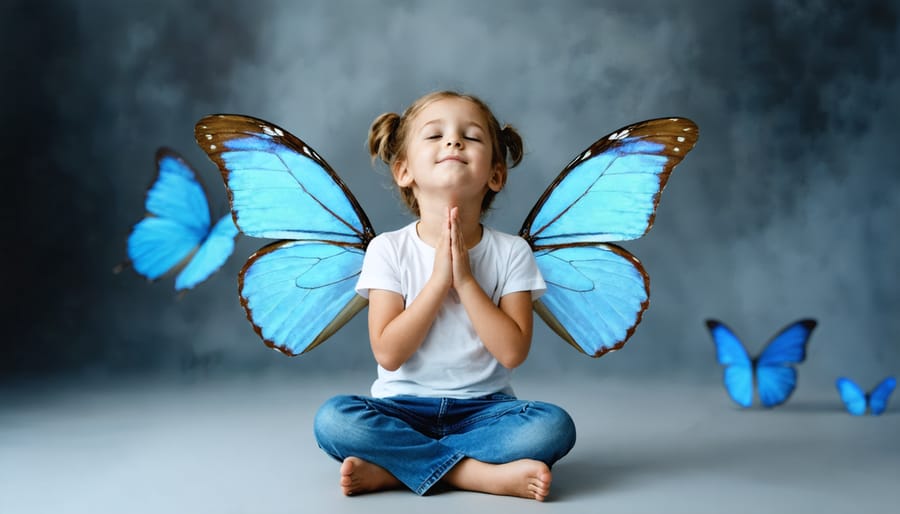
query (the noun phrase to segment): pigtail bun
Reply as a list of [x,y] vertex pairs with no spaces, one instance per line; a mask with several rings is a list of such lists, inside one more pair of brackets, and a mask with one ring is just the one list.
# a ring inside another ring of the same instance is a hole
[[517,166],[523,158],[524,150],[524,146],[522,138],[515,128],[507,124],[502,127],[499,134],[499,141],[502,156],[510,162],[509,167],[511,168]]
[[377,158],[390,165],[398,150],[397,145],[397,130],[399,127],[401,119],[399,115],[395,113],[384,113],[377,117],[373,122],[369,130],[368,137],[368,147],[371,158],[373,162]]

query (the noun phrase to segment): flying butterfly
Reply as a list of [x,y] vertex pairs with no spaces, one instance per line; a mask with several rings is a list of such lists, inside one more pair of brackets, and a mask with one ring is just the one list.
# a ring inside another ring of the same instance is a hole
[[[247,116],[222,114],[205,117],[195,125],[195,140],[220,170],[228,192],[234,223],[243,234],[276,240],[249,257],[239,274],[239,294],[250,323],[267,345],[288,355],[299,355],[321,344],[368,303],[353,290],[367,246],[376,233],[356,199],[333,169],[306,143],[273,123]],[[636,257],[611,242],[639,238],[651,228],[661,193],[673,169],[693,147],[698,137],[697,125],[685,118],[664,118],[632,124],[600,139],[570,162],[540,198],[524,222],[520,235],[529,242],[549,288],[534,308],[559,335],[579,351],[596,357],[621,347],[633,332],[649,302],[649,277]]]
[[732,330],[717,320],[707,320],[706,324],[715,343],[718,362],[725,367],[723,380],[726,390],[733,401],[745,409],[753,404],[754,390],[758,393],[761,404],[766,407],[774,407],[786,402],[795,389],[797,382],[797,372],[793,365],[803,362],[806,357],[806,348],[810,335],[818,322],[811,319],[801,319],[790,324],[775,335],[767,344],[758,356],[751,358],[744,346]]
[[238,232],[229,212],[213,225],[207,194],[196,172],[179,154],[169,148],[160,148],[156,153],[157,174],[147,192],[145,200],[146,216],[135,225],[127,239],[127,255],[133,269],[139,274],[150,280],[155,280],[167,274],[176,273],[175,288],[179,292],[191,289],[207,279],[224,264],[233,251]]
[[869,392],[865,392],[854,382],[847,378],[841,377],[836,380],[836,387],[843,403],[850,414],[858,416],[864,415],[868,411],[871,415],[878,416],[886,410],[888,400],[896,386],[896,379],[892,377],[887,377],[878,384]]

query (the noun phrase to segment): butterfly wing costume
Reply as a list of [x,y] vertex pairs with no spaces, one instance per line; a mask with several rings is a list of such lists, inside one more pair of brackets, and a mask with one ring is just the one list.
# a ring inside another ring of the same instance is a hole
[[239,295],[249,320],[266,344],[288,355],[297,355],[310,350],[325,340],[368,303],[354,292],[354,285],[361,268],[365,249],[376,233],[356,200],[330,166],[307,144],[273,124],[246,116],[220,115],[203,118],[195,127],[196,140],[219,168],[226,185],[235,224],[242,233],[255,237],[279,239],[251,255],[239,274]]
[[640,262],[626,250],[609,242],[635,239],[644,235],[652,226],[661,194],[673,169],[693,147],[698,137],[697,125],[685,118],[664,118],[633,124],[601,138],[570,162],[543,194],[527,217],[519,234],[531,244],[548,289],[535,305],[535,310],[556,333],[581,352],[596,357],[622,347],[634,331],[649,303],[649,277]]
[[[215,115],[202,118],[195,127],[195,140],[219,168],[228,191],[234,223],[244,235],[278,240],[252,254],[239,274],[239,294],[249,320],[266,344],[288,355],[302,354],[322,343],[368,303],[353,291],[366,247],[376,234],[361,207],[336,173],[309,145],[272,123],[242,115]],[[660,196],[673,169],[693,147],[699,135],[695,123],[683,118],[666,118],[636,123],[605,136],[576,157],[546,190],[525,220],[520,235],[530,243],[548,288],[534,309],[562,338],[583,353],[596,357],[621,347],[632,334],[649,302],[649,277],[635,256],[611,242],[639,238],[651,228]]]

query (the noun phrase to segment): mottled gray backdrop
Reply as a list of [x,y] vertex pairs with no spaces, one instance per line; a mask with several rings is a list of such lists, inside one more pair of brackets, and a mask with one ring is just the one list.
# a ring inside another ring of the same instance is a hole
[[595,361],[577,354],[538,322],[532,356],[519,373],[683,377],[715,382],[720,373],[703,320],[715,316],[733,327],[755,353],[777,329],[802,316],[819,320],[800,379],[828,381],[843,373],[867,386],[900,368],[900,248],[896,225],[900,219],[898,7],[895,2],[669,1],[604,2],[494,1],[306,1],[216,2],[10,1],[0,7],[3,177],[3,317],[7,332],[0,357],[2,377],[88,377],[143,374],[374,373],[362,314],[310,355],[289,359],[266,349],[251,329],[237,300],[235,276],[245,258],[265,242],[243,237],[225,268],[197,290],[176,297],[171,278],[150,284],[129,270],[112,273],[125,258],[126,234],[143,215],[143,196],[154,175],[154,151],[163,144],[181,152],[205,179],[217,215],[228,207],[216,169],[193,142],[193,124],[206,113],[248,113],[278,123],[309,143],[338,170],[381,232],[409,221],[382,168],[371,166],[364,145],[368,124],[381,112],[398,111],[427,91],[450,88],[478,94],[524,135],[527,153],[487,222],[514,233],[544,187],[574,155],[603,135],[633,121],[671,115],[691,117],[701,127],[700,143],[671,177],[653,230],[640,240],[622,244],[642,259],[651,276],[651,306],[636,334],[623,351]]

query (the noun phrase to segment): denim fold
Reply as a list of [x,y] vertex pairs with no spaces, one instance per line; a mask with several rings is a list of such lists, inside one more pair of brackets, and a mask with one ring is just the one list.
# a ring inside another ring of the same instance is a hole
[[467,457],[488,463],[500,464],[526,458],[538,460],[551,466],[570,451],[575,442],[575,426],[570,416],[561,407],[545,402],[520,400],[508,394],[498,393],[482,397],[465,399],[398,396],[384,398],[350,395],[336,396],[325,402],[317,412],[314,423],[314,433],[318,446],[338,461],[354,456],[384,468],[416,494],[423,495],[462,459]]

